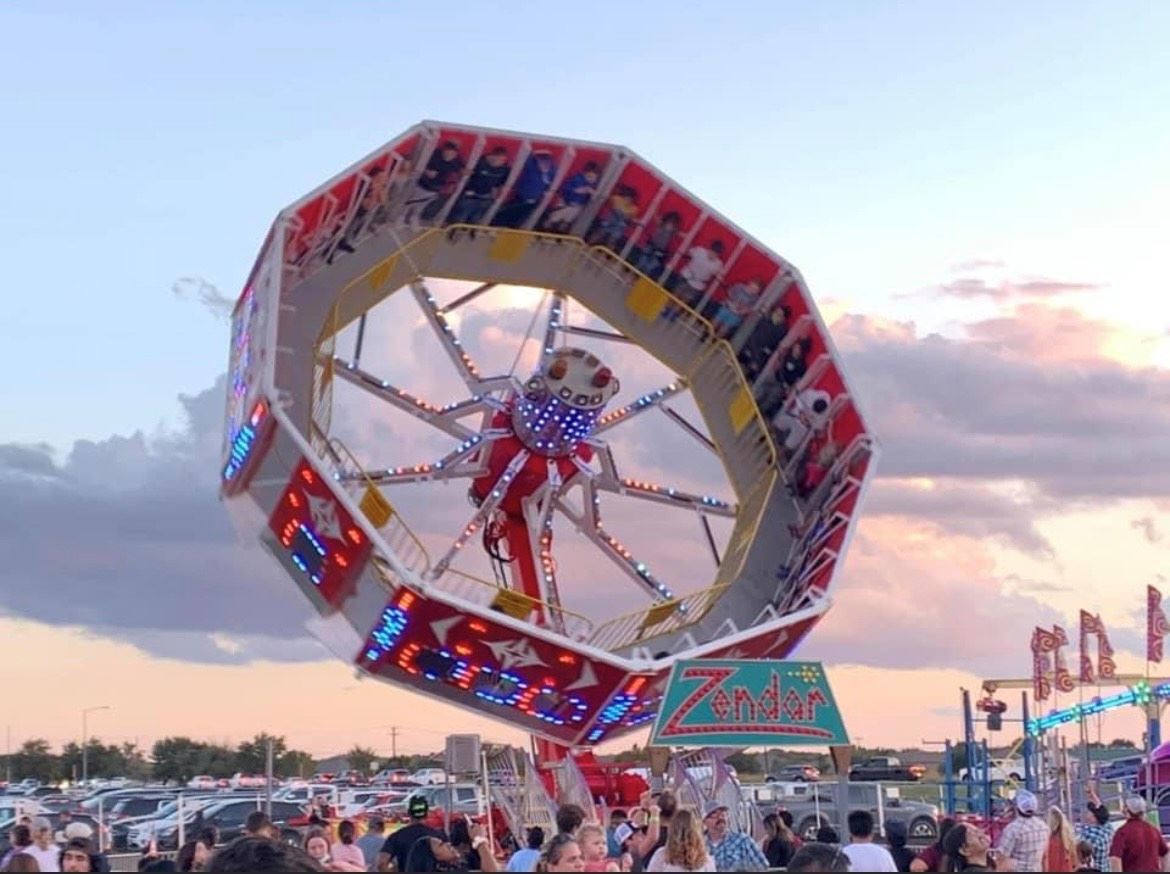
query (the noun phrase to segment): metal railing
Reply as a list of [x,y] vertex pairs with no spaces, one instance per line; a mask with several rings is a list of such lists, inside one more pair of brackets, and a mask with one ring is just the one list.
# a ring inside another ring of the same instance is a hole
[[521,597],[531,605],[533,611],[539,610],[539,618],[534,621],[527,617],[523,617],[533,625],[551,630],[577,641],[589,639],[593,632],[593,622],[586,617],[558,605],[530,597],[512,589],[453,568],[449,568],[437,578],[428,581],[431,585],[474,605],[496,610],[496,603],[502,592],[510,593],[512,598]]
[[727,588],[727,584],[720,584],[683,597],[655,603],[646,608],[619,616],[600,625],[588,640],[589,644],[606,651],[614,652],[635,644],[643,639],[682,630],[695,624],[701,620]]

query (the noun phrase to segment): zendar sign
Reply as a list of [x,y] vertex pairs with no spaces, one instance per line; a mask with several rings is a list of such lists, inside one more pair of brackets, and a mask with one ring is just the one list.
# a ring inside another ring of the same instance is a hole
[[844,745],[850,742],[821,662],[760,660],[698,659],[675,663],[650,742],[655,745],[740,747],[762,745]]

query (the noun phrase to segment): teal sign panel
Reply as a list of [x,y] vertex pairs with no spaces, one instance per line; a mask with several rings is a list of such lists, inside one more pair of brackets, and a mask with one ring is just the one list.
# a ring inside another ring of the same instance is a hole
[[734,747],[781,745],[842,745],[850,743],[821,662],[700,659],[675,663],[651,739],[652,745]]

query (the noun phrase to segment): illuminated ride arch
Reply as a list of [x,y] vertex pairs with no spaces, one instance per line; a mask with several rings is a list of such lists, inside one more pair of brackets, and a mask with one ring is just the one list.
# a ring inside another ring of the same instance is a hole
[[[630,151],[620,147],[428,122],[418,125],[279,214],[234,309],[222,493],[238,528],[267,547],[317,610],[309,630],[359,671],[495,717],[561,746],[594,745],[652,720],[674,661],[694,657],[780,658],[789,654],[825,613],[877,452],[818,312],[795,269]],[[709,588],[678,596],[603,526],[601,499],[614,493],[691,510],[735,520]],[[412,297],[467,391],[445,407],[419,398],[338,354],[336,337],[394,294]],[[606,442],[607,431],[654,408],[680,419],[666,402],[689,390],[707,431],[681,423],[718,455],[735,498],[727,501],[624,478]],[[539,367],[522,378],[482,375],[445,316],[497,283],[549,290]],[[333,387],[341,379],[449,437],[451,451],[433,462],[396,467],[360,462],[332,432]],[[648,599],[634,614],[582,616],[561,606],[555,559],[556,518],[564,518]],[[430,553],[393,506],[392,489],[398,483],[466,479],[474,507],[444,553]],[[611,335],[639,346],[676,375],[670,384],[607,411],[621,378],[562,317],[569,301],[611,326]],[[487,584],[460,571],[453,560],[487,525],[512,558],[505,580]],[[438,279],[480,283],[458,301],[440,305],[428,284]],[[801,405],[820,397],[813,421]],[[579,488],[581,510],[565,498]]]

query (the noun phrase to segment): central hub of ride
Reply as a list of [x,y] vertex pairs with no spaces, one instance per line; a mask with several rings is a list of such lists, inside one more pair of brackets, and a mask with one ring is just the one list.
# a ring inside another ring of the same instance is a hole
[[579,348],[565,347],[555,351],[545,365],[525,383],[523,393],[517,398],[512,411],[512,426],[517,437],[530,450],[546,457],[564,457],[569,455],[589,436],[606,404],[620,389],[619,381],[595,355]]

